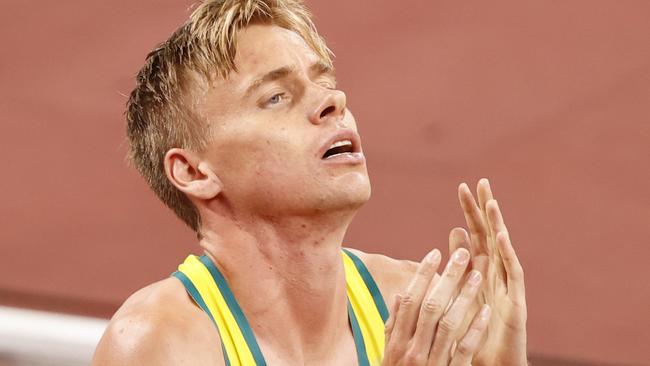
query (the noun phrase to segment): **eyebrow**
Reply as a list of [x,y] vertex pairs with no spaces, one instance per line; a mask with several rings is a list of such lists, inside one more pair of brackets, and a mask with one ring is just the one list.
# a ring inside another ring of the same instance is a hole
[[323,74],[330,74],[333,78],[335,74],[335,70],[333,66],[321,60],[320,60],[316,62],[310,67],[310,72],[314,74],[320,75]]
[[[250,95],[254,90],[267,83],[270,82],[285,78],[296,71],[294,66],[284,66],[273,70],[265,74],[251,83],[246,90],[245,94]],[[335,72],[334,67],[321,60],[320,60],[311,65],[309,71],[311,75],[319,76],[325,74],[330,74],[335,82]]]

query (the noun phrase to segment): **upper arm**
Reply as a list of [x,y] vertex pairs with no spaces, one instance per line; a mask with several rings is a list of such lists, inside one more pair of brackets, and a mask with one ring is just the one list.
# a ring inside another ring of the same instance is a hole
[[[168,335],[164,335],[153,322],[131,317],[127,317],[122,319],[112,320],[103,335],[95,351],[92,366],[132,365],[143,364],[162,365],[164,361],[173,362],[173,353],[170,349],[175,342]],[[160,346],[160,353],[151,352]]]
[[131,296],[112,318],[95,351],[92,366],[179,365],[225,365],[221,344],[216,328],[206,314],[187,299],[183,289],[174,281],[161,281],[161,283],[152,285]]
[[[92,365],[96,366],[165,365],[200,365],[204,364],[217,365],[225,365],[223,357],[219,343],[213,344],[208,344],[205,338],[183,326],[179,326],[173,321],[156,320],[146,316],[131,315],[111,322],[97,346],[93,359]],[[211,336],[207,339],[214,340]]]

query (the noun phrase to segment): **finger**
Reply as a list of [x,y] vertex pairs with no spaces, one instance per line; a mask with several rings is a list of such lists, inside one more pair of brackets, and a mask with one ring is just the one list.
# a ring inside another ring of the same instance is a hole
[[[464,248],[468,250],[472,253],[475,253],[470,250],[471,245],[469,236],[467,232],[462,228],[454,228],[450,233],[449,241],[450,253],[452,253],[459,248]],[[487,272],[489,261],[489,257],[486,255],[480,254],[472,254],[471,261],[472,269],[478,269],[484,276]]]
[[466,183],[462,183],[459,187],[458,192],[458,196],[462,210],[470,231],[472,246],[472,255],[474,256],[480,253],[489,253],[489,249],[487,241],[488,229],[481,210],[477,204],[469,188]]
[[464,248],[470,252],[472,252],[471,247],[468,240],[467,241],[468,236],[464,229],[459,227],[451,229],[449,236],[449,253],[453,253],[460,248]]
[[385,344],[389,344],[395,322],[395,319],[399,311],[400,297],[399,295],[395,295],[389,309],[389,317],[385,325]]
[[447,365],[449,361],[451,349],[458,335],[463,330],[462,326],[472,304],[475,301],[482,278],[481,273],[476,270],[472,270],[469,275],[460,293],[446,313],[439,322],[437,331],[434,338],[429,359],[429,365]]
[[486,203],[491,199],[493,199],[493,193],[492,193],[489,181],[486,177],[479,180],[477,187],[477,193],[479,205],[481,212],[485,213]]
[[419,311],[417,326],[411,344],[411,352],[416,355],[423,354],[428,355],[431,347],[438,322],[446,310],[452,296],[457,290],[461,280],[469,262],[470,254],[466,249],[461,248],[455,251],[438,281],[431,289],[423,301]]
[[507,277],[507,281],[508,295],[514,300],[520,303],[525,303],[525,295],[524,274],[523,269],[512,245],[507,232],[499,232],[497,236],[497,246],[504,265]]
[[471,365],[472,360],[479,348],[480,344],[489,322],[491,312],[489,305],[483,305],[482,309],[475,317],[470,327],[464,336],[458,344],[449,366],[467,366]]
[[[463,248],[471,252],[469,247],[471,247],[468,234],[463,228],[455,228],[450,232],[449,243],[450,249],[450,253],[455,252],[458,248]],[[475,269],[480,270],[481,274],[485,274],[487,270],[489,262],[489,257],[486,255],[476,255],[478,256],[471,255],[470,260],[471,265],[468,265],[465,274],[471,269]],[[456,298],[457,293],[452,294],[452,298]]]
[[401,356],[401,350],[394,350],[393,347],[395,347],[395,342],[391,342],[391,338],[395,324],[395,318],[397,318],[399,311],[400,297],[399,295],[395,295],[391,304],[390,311],[390,316],[384,327],[384,343],[386,346],[384,352],[384,361],[391,363],[396,356],[398,360]]
[[441,258],[440,250],[435,249],[428,253],[419,265],[417,270],[413,278],[405,291],[400,297],[400,310],[398,315],[395,320],[394,328],[392,334],[391,341],[404,346],[411,338],[414,333],[420,306],[432,279],[437,271]]
[[491,199],[493,199],[493,195],[491,189],[489,181],[487,178],[481,178],[477,184],[477,195],[480,209],[482,217],[486,227],[487,233],[490,237],[491,242],[492,243],[488,242],[488,250],[490,254],[494,254],[497,250],[494,246],[494,236],[492,232],[490,232],[489,227],[487,215],[487,202]]
[[492,236],[495,238],[498,232],[507,231],[500,208],[497,201],[491,198],[486,204],[486,208],[488,221],[488,225]]
[[[491,237],[492,237],[496,243],[496,237],[499,232],[503,232],[508,233],[497,201],[491,198],[486,204],[486,208],[489,228]],[[496,267],[503,278],[505,278],[506,274],[505,265],[500,255],[498,255],[499,259],[496,260]],[[497,248],[495,254],[500,254],[500,252]],[[495,242],[495,248],[497,245]]]

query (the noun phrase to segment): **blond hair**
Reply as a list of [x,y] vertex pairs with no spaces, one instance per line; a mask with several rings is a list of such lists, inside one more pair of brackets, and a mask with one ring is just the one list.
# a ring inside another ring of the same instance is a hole
[[192,92],[200,81],[208,83],[215,77],[225,78],[230,72],[237,71],[234,63],[238,31],[252,23],[271,23],[299,34],[318,56],[331,67],[331,52],[317,32],[307,8],[298,0],[207,0],[198,5],[187,21],[164,42],[148,54],[144,65],[137,75],[137,83],[128,100],[126,113],[128,138],[130,143],[129,159],[160,199],[200,236],[200,218],[197,210],[190,200],[167,179],[164,169],[164,156],[168,150],[175,147],[196,150],[204,148],[210,135],[208,125],[192,108]]

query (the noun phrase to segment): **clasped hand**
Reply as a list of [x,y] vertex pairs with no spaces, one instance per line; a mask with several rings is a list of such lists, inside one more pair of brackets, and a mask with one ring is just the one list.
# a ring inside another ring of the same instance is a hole
[[478,204],[465,183],[459,187],[459,198],[471,235],[461,228],[451,230],[449,247],[454,252],[441,275],[436,274],[441,262],[440,250],[435,249],[425,256],[405,291],[393,300],[389,318],[385,327],[386,341],[383,365],[461,366],[475,365],[526,366],[526,320],[527,316],[523,272],[513,248],[497,202],[493,198],[489,182],[482,178],[477,187]]
[[391,308],[391,315],[386,325],[386,345],[383,365],[443,365],[464,366],[469,365],[479,346],[488,324],[490,316],[490,305],[483,305],[473,318],[469,327],[457,342],[458,334],[466,316],[475,302],[482,279],[481,273],[474,269],[465,277],[471,254],[463,247],[454,252],[443,273],[438,277],[436,273],[441,261],[440,251],[436,249],[430,252],[420,264],[414,277],[405,292],[394,299]]

